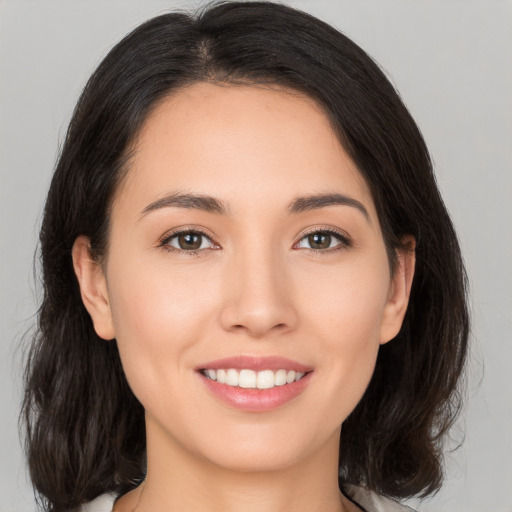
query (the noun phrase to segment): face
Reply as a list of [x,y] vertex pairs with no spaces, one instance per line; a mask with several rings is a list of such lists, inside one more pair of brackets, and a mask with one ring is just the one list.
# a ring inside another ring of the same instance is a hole
[[114,197],[108,255],[101,267],[87,258],[84,240],[77,240],[73,255],[85,305],[101,338],[116,338],[127,380],[146,411],[148,446],[162,453],[171,448],[220,466],[239,470],[276,469],[298,464],[327,448],[336,451],[341,425],[361,398],[371,378],[379,346],[396,335],[403,319],[411,276],[406,258],[400,256],[397,272],[391,276],[379,221],[368,186],[337,140],[324,113],[311,99],[282,89],[196,84],[169,97],[154,110],[139,133],[129,171]]

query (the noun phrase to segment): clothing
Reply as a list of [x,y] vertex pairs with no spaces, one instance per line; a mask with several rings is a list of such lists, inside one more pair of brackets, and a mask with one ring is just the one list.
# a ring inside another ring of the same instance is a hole
[[366,512],[415,512],[413,509],[396,501],[377,494],[362,487],[351,485],[344,485],[344,494],[352,501]]
[[[346,496],[362,508],[363,512],[415,512],[412,508],[402,505],[395,501],[378,495],[361,487],[350,485],[346,485],[344,489]],[[113,507],[116,496],[112,494],[104,494],[92,501],[83,505],[75,512],[111,512]]]
[[113,508],[114,503],[117,496],[113,494],[102,494],[92,501],[82,505],[76,512],[111,512]]

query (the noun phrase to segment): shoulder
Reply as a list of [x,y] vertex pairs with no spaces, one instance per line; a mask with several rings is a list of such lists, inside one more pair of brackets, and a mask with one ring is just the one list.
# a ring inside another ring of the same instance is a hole
[[415,512],[413,509],[394,500],[380,495],[374,492],[359,486],[351,485],[344,485],[343,490],[347,497],[366,512]]
[[95,499],[87,503],[83,504],[78,508],[73,510],[72,512],[112,512],[115,500],[117,496],[113,494],[104,494],[99,496]]

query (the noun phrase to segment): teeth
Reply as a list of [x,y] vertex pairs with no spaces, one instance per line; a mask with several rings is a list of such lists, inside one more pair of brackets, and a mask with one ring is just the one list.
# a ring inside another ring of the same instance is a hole
[[222,369],[220,369],[216,371],[217,382],[224,384],[226,383],[226,370]]
[[226,379],[225,383],[228,385],[233,386],[238,386],[239,384],[239,375],[237,371],[233,369],[228,369],[226,373]]
[[274,372],[270,370],[266,370],[258,372],[257,377],[257,389],[269,389],[274,387],[275,383],[275,379]]
[[287,371],[285,370],[278,370],[275,374],[275,385],[278,386],[284,385],[288,382],[286,381]]
[[216,380],[217,382],[231,386],[252,389],[269,389],[275,386],[280,386],[300,380],[306,374],[297,371],[280,369],[276,371],[269,370],[265,370],[257,372],[249,369],[236,370],[232,369],[220,369],[216,370],[210,369],[201,370],[203,374],[212,380]]
[[239,387],[246,388],[256,388],[257,379],[256,372],[246,369],[242,369],[239,374]]

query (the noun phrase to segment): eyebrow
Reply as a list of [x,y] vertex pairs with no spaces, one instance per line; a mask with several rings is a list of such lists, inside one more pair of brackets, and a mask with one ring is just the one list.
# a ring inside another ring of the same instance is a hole
[[150,212],[163,208],[174,207],[202,210],[210,213],[221,214],[226,214],[228,209],[226,205],[221,201],[210,196],[178,192],[166,196],[153,202],[144,208],[141,214],[141,218]]
[[291,201],[288,207],[289,213],[296,214],[311,210],[320,209],[326,207],[338,205],[351,207],[355,208],[363,214],[366,219],[370,222],[370,216],[367,209],[365,207],[360,201],[345,195],[337,193],[329,193],[325,194],[321,194],[298,197]]
[[[211,196],[205,195],[176,192],[159,199],[151,203],[142,210],[141,217],[151,212],[164,208],[173,207],[202,210],[208,212],[222,215],[228,213],[228,207],[224,202]],[[347,206],[355,208],[363,214],[366,219],[370,222],[370,217],[368,211],[360,201],[345,195],[337,193],[327,193],[314,195],[295,197],[289,204],[287,209],[289,214],[296,214],[311,210],[319,209],[335,205]]]

